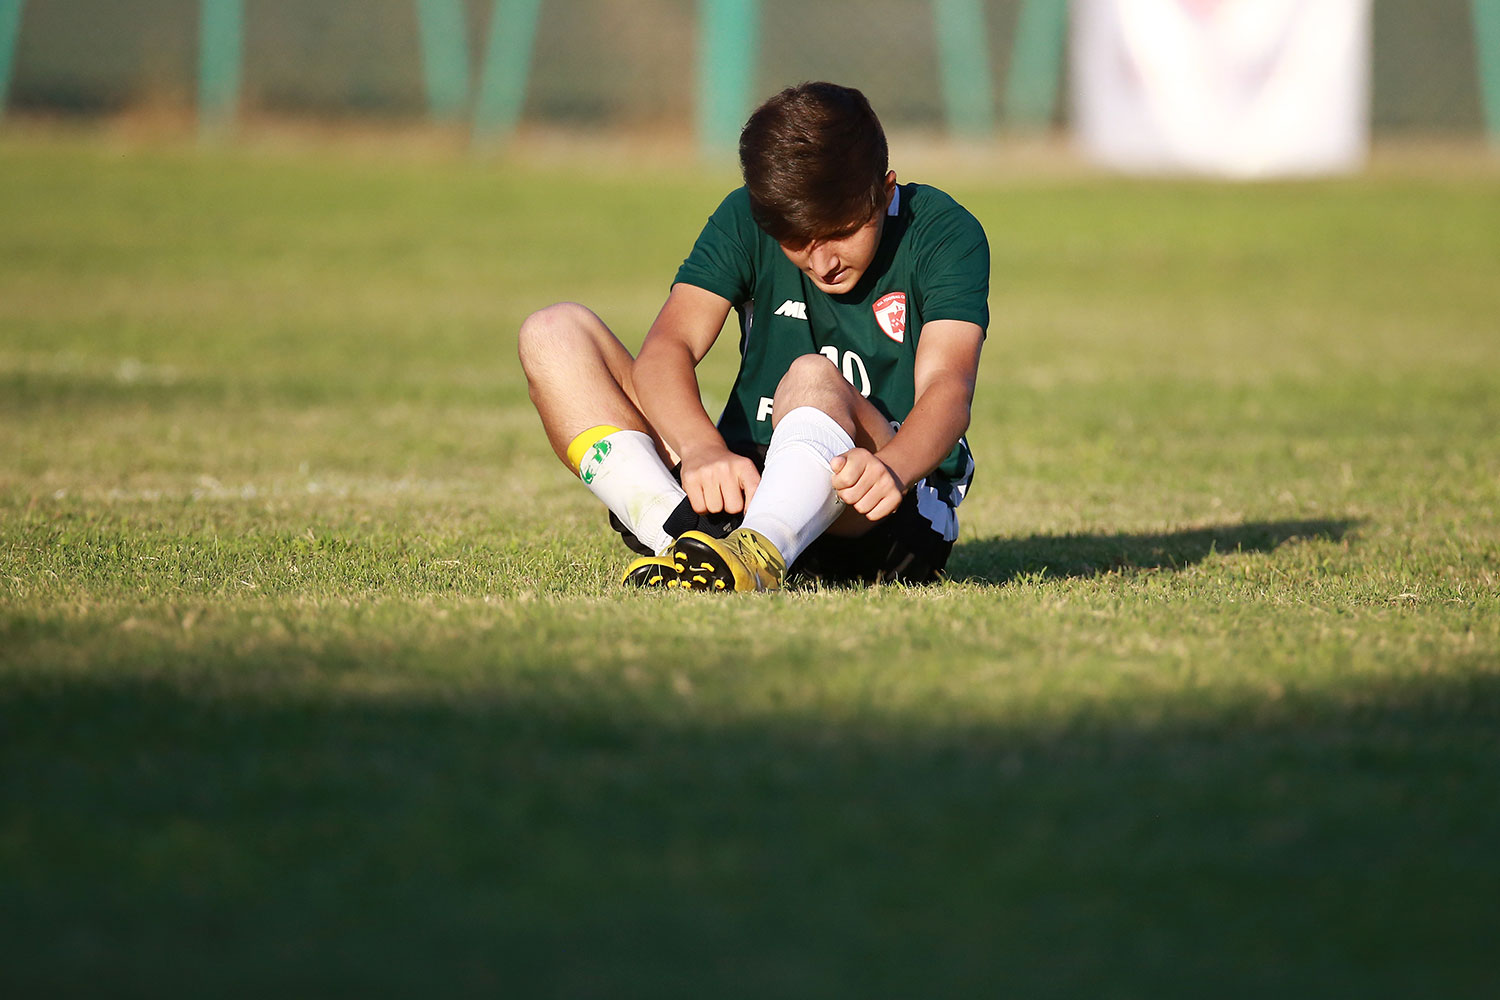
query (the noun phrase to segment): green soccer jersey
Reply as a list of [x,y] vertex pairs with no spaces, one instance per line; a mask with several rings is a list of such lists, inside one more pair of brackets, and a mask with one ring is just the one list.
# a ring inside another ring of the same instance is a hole
[[[989,250],[979,221],[942,191],[916,183],[897,185],[873,263],[851,292],[834,296],[819,290],[754,222],[745,188],[730,193],[710,218],[674,280],[711,291],[732,303],[739,318],[741,366],[718,427],[731,448],[768,444],[771,436],[771,402],[776,386],[796,357],[816,351],[836,363],[846,380],[893,422],[904,421],[914,404],[914,361],[923,324],[937,319],[962,320],[988,328]],[[928,479],[947,503],[957,506],[972,476],[973,462],[966,440],[961,439]]]

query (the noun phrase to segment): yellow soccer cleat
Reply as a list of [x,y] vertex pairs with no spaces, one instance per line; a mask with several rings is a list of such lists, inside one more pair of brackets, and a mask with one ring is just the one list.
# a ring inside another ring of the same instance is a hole
[[679,573],[677,565],[670,556],[649,556],[638,558],[629,564],[621,580],[623,586],[654,588],[676,586]]
[[721,540],[699,531],[688,531],[678,538],[668,553],[676,563],[677,577],[669,586],[712,592],[781,590],[785,573],[785,561],[771,542],[755,531],[739,528]]

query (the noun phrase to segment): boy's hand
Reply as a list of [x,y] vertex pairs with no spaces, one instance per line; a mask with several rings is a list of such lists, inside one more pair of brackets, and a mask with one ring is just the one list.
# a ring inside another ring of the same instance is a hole
[[907,488],[882,460],[866,449],[857,447],[831,460],[832,485],[841,500],[873,522],[891,514],[899,507]]
[[682,456],[681,483],[696,513],[742,513],[759,484],[760,476],[754,462],[721,446],[709,446],[684,452]]

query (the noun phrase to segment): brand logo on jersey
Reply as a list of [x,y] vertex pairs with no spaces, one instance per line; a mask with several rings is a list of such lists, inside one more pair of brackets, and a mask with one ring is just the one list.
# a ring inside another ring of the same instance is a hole
[[880,297],[873,305],[874,316],[881,329],[889,338],[898,343],[903,343],[907,324],[907,306],[905,292],[895,291]]
[[795,318],[803,320],[807,320],[806,311],[806,306],[804,302],[791,300],[787,300],[775,311],[775,315]]

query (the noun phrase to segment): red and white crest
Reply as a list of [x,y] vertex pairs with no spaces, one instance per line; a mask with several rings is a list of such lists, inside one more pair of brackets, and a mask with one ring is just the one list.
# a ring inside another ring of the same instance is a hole
[[907,324],[907,306],[905,293],[901,291],[884,294],[873,304],[873,311],[877,322],[887,336],[898,343],[903,342]]

